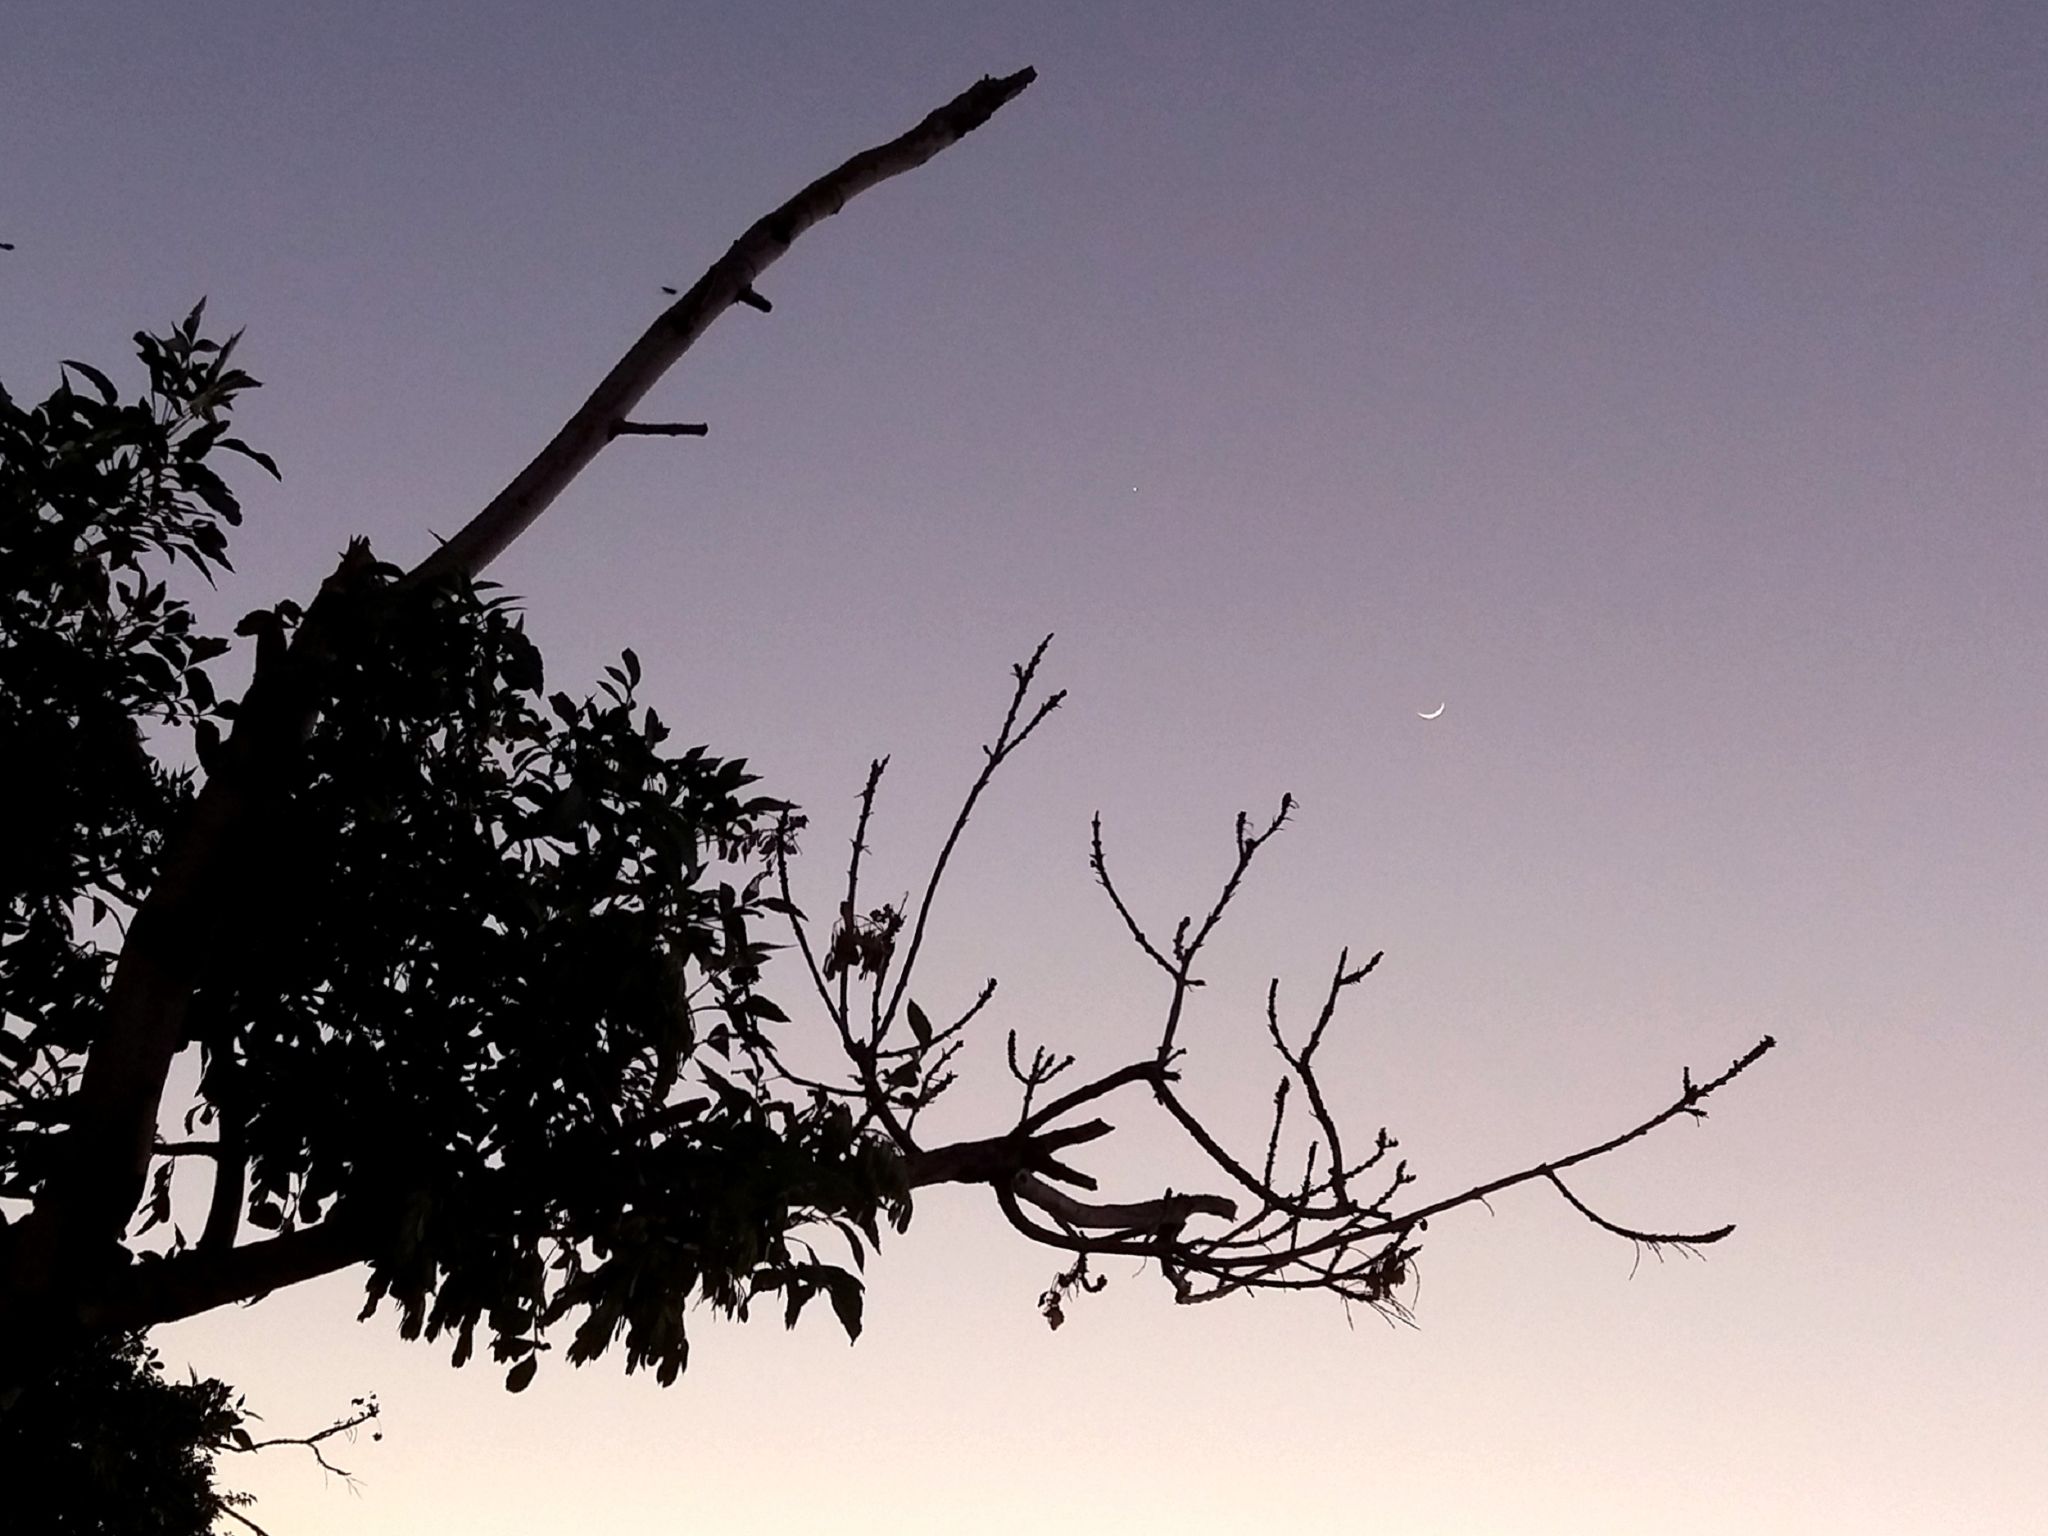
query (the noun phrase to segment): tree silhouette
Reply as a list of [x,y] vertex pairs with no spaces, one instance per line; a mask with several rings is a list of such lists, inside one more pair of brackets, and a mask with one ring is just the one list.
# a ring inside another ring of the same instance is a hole
[[[33,409],[0,395],[0,731],[20,776],[0,947],[0,1388],[32,1387],[75,1348],[359,1264],[368,1266],[366,1316],[388,1298],[406,1335],[449,1336],[460,1364],[481,1331],[518,1391],[567,1324],[572,1362],[611,1348],[668,1382],[686,1366],[690,1301],[738,1316],[772,1296],[790,1323],[818,1296],[857,1335],[866,1250],[909,1221],[914,1190],[944,1181],[986,1185],[1012,1227],[1063,1256],[1042,1306],[1055,1326],[1099,1254],[1151,1259],[1183,1303],[1259,1289],[1317,1290],[1395,1314],[1428,1221],[1522,1183],[1546,1182],[1596,1225],[1643,1244],[1709,1244],[1731,1231],[1655,1232],[1606,1220],[1583,1205],[1560,1176],[1701,1105],[1772,1046],[1769,1039],[1622,1133],[1432,1202],[1403,1203],[1412,1178],[1389,1133],[1350,1134],[1324,1091],[1317,1060],[1344,998],[1378,963],[1341,955],[1308,1023],[1284,1021],[1275,982],[1264,1019],[1279,1071],[1264,1143],[1232,1151],[1184,1103],[1179,1028],[1207,945],[1291,803],[1261,825],[1239,816],[1232,863],[1208,911],[1159,938],[1118,892],[1096,824],[1092,865],[1114,918],[1164,980],[1159,1033],[1119,1069],[1067,1087],[1071,1058],[1009,1042],[1020,1110],[990,1137],[928,1146],[916,1132],[995,985],[940,1022],[911,993],[941,882],[982,794],[1061,700],[1038,690],[1045,645],[1015,669],[1008,708],[915,903],[863,908],[860,862],[884,763],[869,773],[833,923],[820,930],[796,903],[790,867],[804,818],[760,793],[744,761],[673,748],[628,649],[588,697],[547,691],[542,658],[483,571],[617,435],[694,433],[699,426],[631,419],[646,391],[733,303],[768,310],[755,285],[793,240],[867,188],[921,164],[985,122],[1034,76],[983,79],[902,136],[853,157],[759,221],[654,320],[536,457],[461,531],[408,571],[354,542],[308,604],[281,602],[240,622],[254,677],[238,702],[218,698],[208,669],[233,643],[201,632],[162,572],[223,569],[240,502],[216,467],[222,453],[277,467],[226,430],[236,395],[256,385],[193,313],[169,333],[136,338],[149,389],[135,401],[81,362]],[[1143,1097],[1185,1132],[1209,1188],[1107,1202],[1072,1157],[1113,1130],[1096,1112],[1116,1095]],[[834,1068],[803,1067],[803,1028],[765,986],[771,933],[795,947]],[[203,1221],[188,1235],[176,1189],[195,1164],[211,1170]],[[180,1120],[164,1096],[174,1060],[197,1060],[197,1099]]]

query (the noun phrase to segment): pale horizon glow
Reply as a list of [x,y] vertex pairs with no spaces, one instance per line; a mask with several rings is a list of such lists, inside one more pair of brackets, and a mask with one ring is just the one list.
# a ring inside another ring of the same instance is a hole
[[[490,574],[523,597],[553,685],[580,692],[622,645],[645,661],[647,702],[811,813],[803,894],[824,905],[868,759],[892,754],[872,834],[877,892],[913,886],[978,765],[1015,662],[1056,631],[1044,675],[1070,699],[1000,779],[962,846],[930,940],[929,998],[1003,982],[943,1131],[992,1135],[1010,1111],[1004,1031],[1111,1066],[1145,1047],[1162,998],[1085,867],[1092,812],[1134,905],[1161,925],[1214,896],[1236,812],[1300,801],[1219,938],[1188,1034],[1190,1091],[1231,1130],[1254,1136],[1271,1097],[1259,1018],[1268,976],[1306,1010],[1340,949],[1387,952],[1329,1049],[1348,1115],[1397,1134],[1431,1198],[1615,1134],[1771,1034],[1783,1044],[1692,1125],[1671,1125],[1573,1184],[1598,1211],[1646,1226],[1738,1226],[1699,1261],[1646,1262],[1534,1186],[1431,1226],[1409,1329],[1306,1300],[1175,1308],[1160,1278],[1120,1267],[1051,1334],[1032,1304],[1060,1263],[1012,1236],[980,1191],[939,1189],[871,1264],[866,1334],[701,1320],[679,1385],[550,1362],[524,1395],[358,1311],[351,1274],[160,1331],[168,1360],[234,1381],[276,1432],[298,1433],[375,1389],[386,1438],[342,1450],[354,1492],[283,1451],[224,1468],[278,1536],[688,1528],[833,1533],[1370,1531],[1375,1536],[1915,1536],[2047,1530],[2048,1326],[2042,1321],[2048,762],[2047,8],[1991,3],[1162,6],[398,5],[221,4],[16,7],[0,76],[0,380],[38,399],[68,356],[111,368],[201,295],[264,385],[237,420],[285,479],[242,482],[249,518],[210,617],[308,593],[352,534],[409,562],[500,489],[666,300],[782,197],[987,75],[1035,65],[1040,80],[974,137],[811,232],[762,284],[774,312],[728,314],[649,401],[707,438],[620,441]],[[1089,1170],[1132,1199],[1194,1171],[1135,1100]]]

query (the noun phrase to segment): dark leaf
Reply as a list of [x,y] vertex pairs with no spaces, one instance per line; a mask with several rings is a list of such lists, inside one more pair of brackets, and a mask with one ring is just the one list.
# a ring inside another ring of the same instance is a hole
[[834,1312],[851,1342],[857,1341],[861,1331],[864,1296],[862,1285],[856,1276],[841,1270],[827,1268],[822,1276]]
[[273,478],[281,480],[281,474],[273,458],[266,453],[252,448],[238,437],[222,437],[218,445],[221,449],[238,454],[255,462],[271,474]]
[[117,397],[117,391],[109,378],[97,369],[80,361],[66,359],[62,366],[76,371],[88,379],[96,388],[106,403],[113,404]]

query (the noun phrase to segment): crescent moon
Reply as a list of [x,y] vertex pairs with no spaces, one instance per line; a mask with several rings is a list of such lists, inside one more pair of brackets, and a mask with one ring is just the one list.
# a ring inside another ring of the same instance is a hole
[[1433,712],[1417,712],[1419,718],[1427,720],[1433,720],[1443,715],[1447,706],[1447,702],[1441,703]]

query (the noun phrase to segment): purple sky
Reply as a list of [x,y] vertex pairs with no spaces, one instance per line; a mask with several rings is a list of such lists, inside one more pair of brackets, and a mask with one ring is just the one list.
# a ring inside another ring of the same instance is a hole
[[[233,1379],[287,1432],[375,1387],[389,1433],[353,1455],[359,1498],[278,1453],[232,1468],[278,1533],[828,1528],[836,1532],[1369,1530],[1384,1536],[2014,1532],[2048,1522],[2043,1095],[2048,893],[2048,431],[2048,7],[1758,4],[915,5],[33,6],[9,13],[0,66],[0,378],[35,395],[67,355],[108,364],[203,293],[267,385],[241,419],[286,477],[261,489],[218,614],[309,591],[351,533],[410,561],[497,491],[661,305],[762,211],[984,75],[1037,65],[1040,82],[969,141],[815,231],[763,283],[775,313],[732,312],[658,391],[659,413],[711,421],[705,441],[619,443],[498,567],[568,688],[632,644],[662,712],[811,809],[817,906],[867,758],[895,753],[875,832],[877,893],[915,881],[1001,709],[1007,670],[1047,630],[1069,704],[1009,771],[963,847],[923,992],[950,1007],[992,972],[1004,987],[949,1124],[964,1135],[998,1128],[1006,1028],[1109,1065],[1145,1050],[1161,999],[1083,863],[1095,808],[1134,902],[1169,925],[1223,873],[1234,811],[1302,799],[1219,943],[1189,1039],[1198,1098],[1242,1128],[1269,1094],[1255,1006],[1274,971],[1305,1000],[1345,943],[1388,957],[1352,1007],[1340,1085],[1353,1118],[1399,1134],[1431,1196],[1621,1130],[1770,1031],[1783,1045],[1696,1129],[1681,1125],[1583,1178],[1584,1193],[1621,1221],[1742,1228],[1704,1262],[1643,1262],[1533,1189],[1434,1227],[1411,1332],[1304,1300],[1176,1309],[1156,1277],[1122,1272],[1054,1337],[1031,1306],[1054,1268],[972,1191],[936,1192],[874,1270],[867,1336],[701,1323],[689,1376],[667,1393],[609,1366],[547,1369],[524,1397],[354,1316],[353,1276],[164,1331],[167,1353]],[[1193,1174],[1133,1109],[1124,1146],[1089,1164],[1137,1196]]]

